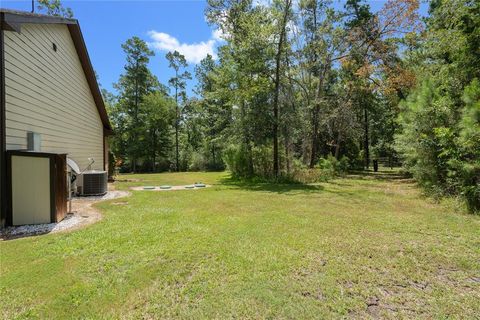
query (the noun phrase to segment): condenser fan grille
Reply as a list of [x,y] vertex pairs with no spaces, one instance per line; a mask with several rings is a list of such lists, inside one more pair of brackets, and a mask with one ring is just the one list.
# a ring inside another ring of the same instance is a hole
[[107,191],[107,182],[108,178],[107,176],[107,172],[84,172],[83,175],[83,195],[104,195]]

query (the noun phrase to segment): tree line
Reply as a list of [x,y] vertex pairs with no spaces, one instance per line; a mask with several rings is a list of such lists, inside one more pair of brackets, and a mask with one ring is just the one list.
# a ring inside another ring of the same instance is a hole
[[[207,56],[196,66],[194,75],[188,73],[186,60],[178,51],[166,54],[172,76],[167,84],[161,84],[148,68],[153,53],[142,39],[134,36],[122,45],[126,58],[125,70],[115,85],[116,95],[103,91],[115,132],[110,143],[116,167],[129,172],[145,172],[229,169],[234,177],[305,181],[320,178],[315,173],[370,168],[372,159],[387,158],[390,162],[401,161],[405,169],[430,193],[437,196],[455,195],[465,199],[470,211],[480,209],[480,51],[480,4],[472,0],[431,0],[427,18],[418,17],[418,0],[387,0],[381,10],[373,12],[366,1],[347,0],[342,7],[330,1],[310,0],[275,0],[268,4],[260,4],[247,0],[209,0],[205,14],[209,23],[220,30],[224,41],[218,49],[218,57]],[[186,80],[196,77],[194,94],[187,96]]]

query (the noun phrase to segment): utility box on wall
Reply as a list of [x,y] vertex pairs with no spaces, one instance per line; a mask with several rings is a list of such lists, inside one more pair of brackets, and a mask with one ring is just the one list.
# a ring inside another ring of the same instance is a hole
[[8,194],[7,225],[18,225],[48,223],[61,221],[65,216],[67,212],[67,195],[66,154],[60,154],[17,151],[7,151],[7,188]]
[[31,132],[27,132],[27,150],[30,151],[40,152],[41,150],[41,136],[39,133]]

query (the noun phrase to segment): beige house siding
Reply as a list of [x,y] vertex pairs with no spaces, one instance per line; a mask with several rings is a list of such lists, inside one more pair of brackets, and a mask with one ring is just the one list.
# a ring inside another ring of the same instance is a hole
[[[58,24],[23,24],[20,33],[6,30],[4,34],[5,58],[6,124],[6,150],[27,149],[27,131],[35,132],[41,135],[41,152],[65,153],[77,162],[82,169],[87,166],[89,156],[95,159],[94,169],[103,169],[104,152],[103,147],[103,125],[67,26]],[[57,46],[57,51],[53,51],[53,42]]]

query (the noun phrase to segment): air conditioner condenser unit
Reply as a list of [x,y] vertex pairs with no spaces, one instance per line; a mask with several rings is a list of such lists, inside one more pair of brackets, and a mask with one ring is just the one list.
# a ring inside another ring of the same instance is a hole
[[88,170],[90,171],[85,171],[79,175],[78,174],[77,183],[78,193],[82,196],[90,196],[103,195],[107,193],[108,189],[108,175],[107,171]]

